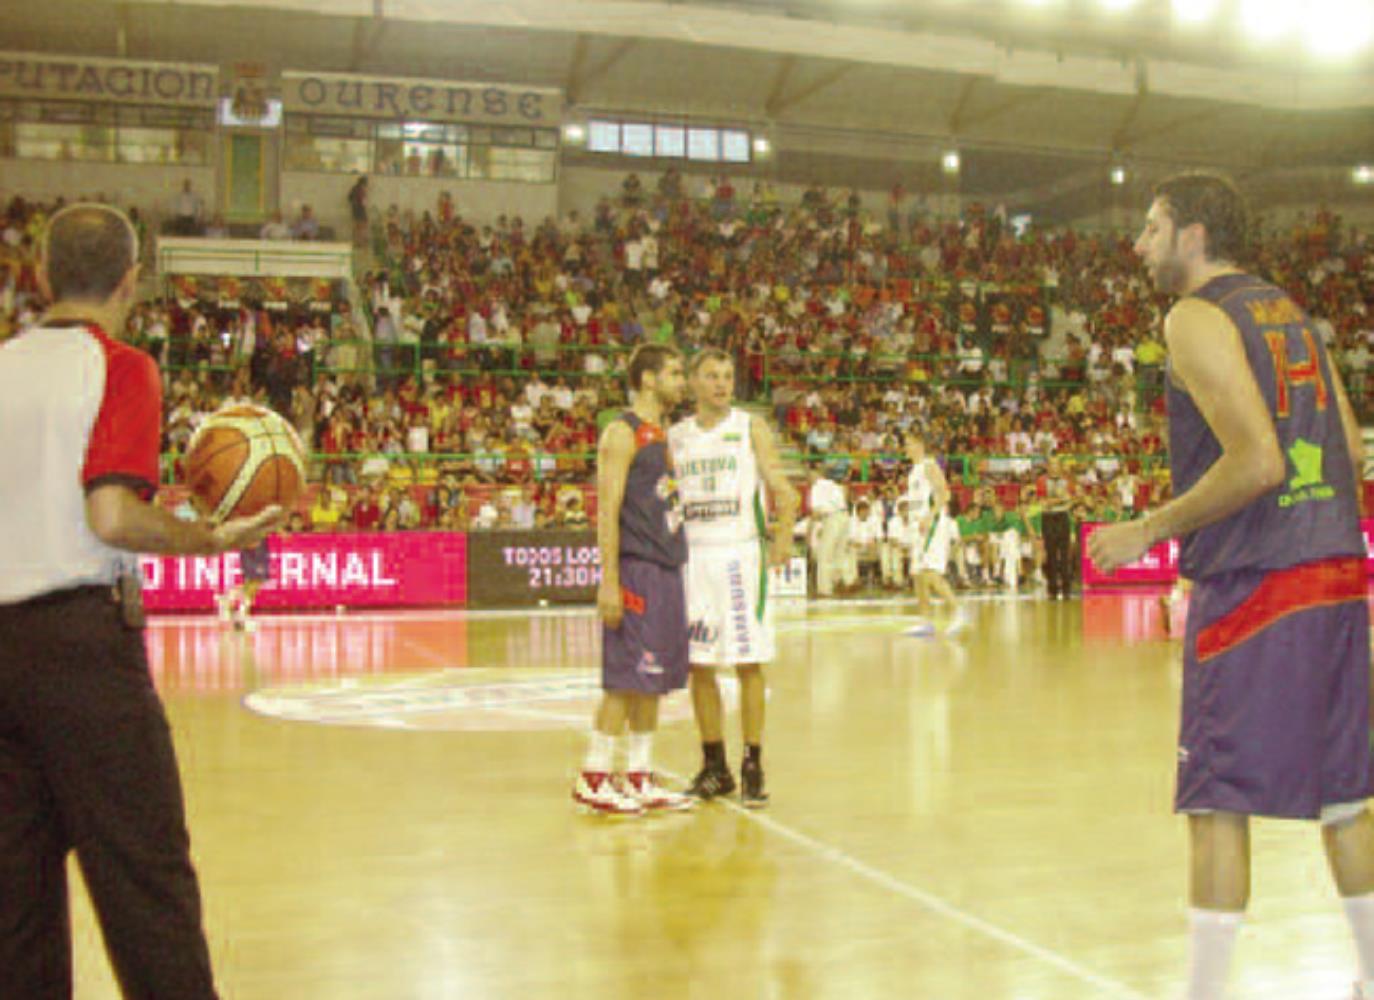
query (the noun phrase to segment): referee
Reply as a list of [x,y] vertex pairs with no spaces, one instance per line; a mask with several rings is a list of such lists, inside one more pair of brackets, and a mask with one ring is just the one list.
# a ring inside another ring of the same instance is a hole
[[154,360],[115,339],[134,303],[138,277],[136,235],[126,216],[105,206],[77,203],[52,216],[43,240],[39,287],[53,306],[36,326],[0,346],[0,632],[0,994],[32,1000],[64,1000],[73,994],[65,857],[76,851],[114,970],[126,997],[198,1000],[216,997],[201,919],[197,878],[191,864],[181,789],[168,723],[151,681],[144,647],[137,553],[208,554],[253,546],[281,519],[280,509],[217,527],[182,521],[150,503],[157,481],[162,391]]

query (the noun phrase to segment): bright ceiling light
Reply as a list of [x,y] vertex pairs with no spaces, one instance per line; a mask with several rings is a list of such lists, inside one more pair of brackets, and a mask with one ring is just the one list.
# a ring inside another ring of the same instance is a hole
[[1210,21],[1216,14],[1220,5],[1220,0],[1172,0],[1172,9],[1175,20],[1184,25],[1199,25]]
[[1347,58],[1358,54],[1374,43],[1374,5],[1367,0],[1310,0],[1304,11],[1302,30],[1309,48],[1315,55],[1332,58]]
[[1299,8],[1292,0],[1239,0],[1239,18],[1242,29],[1252,40],[1265,44],[1277,41],[1297,27]]
[[1366,165],[1361,164],[1352,170],[1352,178],[1353,182],[1359,185],[1366,185],[1374,183],[1374,166]]
[[755,155],[766,156],[771,150],[771,144],[767,138],[759,136],[754,138],[752,144]]
[[1116,166],[1111,169],[1110,177],[1112,185],[1119,186],[1124,185],[1126,178],[1126,171],[1124,167]]
[[961,165],[960,154],[956,151],[948,151],[942,155],[942,169],[947,174],[955,174],[959,173]]

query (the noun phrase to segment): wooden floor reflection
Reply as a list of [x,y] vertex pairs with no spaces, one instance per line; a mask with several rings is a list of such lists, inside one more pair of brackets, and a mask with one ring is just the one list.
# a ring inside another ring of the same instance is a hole
[[[150,655],[177,737],[212,946],[224,997],[236,1000],[398,1000],[567,998],[1060,1000],[1177,996],[1185,954],[1183,826],[1170,812],[1180,647],[1164,638],[1153,594],[1057,603],[997,599],[976,604],[976,627],[958,641],[903,636],[909,609],[891,605],[796,607],[780,616],[779,662],[771,676],[767,761],[774,804],[760,815],[717,804],[688,815],[616,823],[577,815],[567,797],[595,692],[598,632],[591,614],[396,614],[266,618],[256,635],[228,633],[206,619],[160,619],[149,632]],[[1236,998],[1347,997],[1354,956],[1310,826],[1276,823],[1256,826],[1255,907],[1237,953]],[[76,896],[78,998],[117,997],[86,899]],[[666,770],[684,776],[698,756],[688,706],[682,695],[668,703],[657,759]]]

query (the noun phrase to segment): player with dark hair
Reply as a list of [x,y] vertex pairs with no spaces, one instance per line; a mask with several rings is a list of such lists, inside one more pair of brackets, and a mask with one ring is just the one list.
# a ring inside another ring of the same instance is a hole
[[1362,457],[1360,430],[1336,369],[1302,309],[1284,291],[1241,270],[1247,229],[1244,202],[1230,181],[1213,175],[1185,173],[1159,186],[1136,246],[1160,291],[1179,297],[1167,315],[1170,457],[1175,499],[1141,519],[1100,529],[1089,542],[1090,557],[1108,572],[1141,556],[1154,544],[1177,535],[1181,541],[1180,571],[1194,582],[1184,641],[1184,673],[1176,809],[1189,816],[1191,863],[1189,1000],[1218,1000],[1223,996],[1236,934],[1250,895],[1249,816],[1319,819],[1328,862],[1354,934],[1361,971],[1356,996],[1374,997],[1374,823],[1365,801],[1374,789],[1374,756],[1370,743],[1370,643],[1364,560],[1357,491]]
[[[683,570],[688,555],[672,462],[662,421],[683,396],[685,381],[681,356],[672,347],[652,344],[637,347],[628,365],[628,381],[633,394],[632,406],[605,427],[598,449],[598,537],[602,575],[596,600],[603,625],[602,699],[596,714],[586,759],[573,789],[573,800],[598,813],[617,815],[690,808],[694,800],[659,786],[652,769],[652,739],[657,727],[660,696],[686,685],[688,669],[688,638]],[[628,763],[623,775],[616,770],[617,742],[629,723]]]

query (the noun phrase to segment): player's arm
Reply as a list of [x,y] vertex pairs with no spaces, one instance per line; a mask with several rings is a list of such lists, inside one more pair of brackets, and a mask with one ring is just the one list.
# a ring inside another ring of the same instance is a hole
[[598,609],[603,621],[611,628],[619,628],[623,615],[619,561],[620,539],[620,517],[629,470],[634,451],[634,436],[629,426],[624,420],[615,420],[604,431],[598,446],[598,513],[597,534],[602,574],[598,594]]
[[1157,542],[1196,530],[1225,518],[1281,484],[1286,469],[1270,413],[1252,373],[1237,329],[1217,307],[1199,300],[1185,299],[1172,309],[1164,327],[1175,378],[1195,403],[1221,447],[1222,455],[1189,490],[1142,519],[1100,529],[1088,543],[1092,559],[1108,572],[1139,557]]
[[760,475],[774,503],[775,517],[769,560],[770,565],[779,566],[786,564],[791,555],[793,533],[800,504],[799,495],[786,476],[778,456],[772,431],[761,418],[754,416],[751,420],[751,439]]
[[1252,374],[1239,332],[1220,309],[1203,301],[1186,299],[1171,309],[1164,328],[1175,375],[1196,405],[1221,446],[1223,454],[1192,488],[1146,517],[1151,543],[1185,534],[1225,518],[1281,484],[1286,468],[1270,411]]
[[932,500],[935,516],[948,511],[950,493],[946,475],[938,462],[930,458],[926,459],[932,488]]
[[1341,376],[1334,363],[1329,363],[1329,369],[1350,457],[1353,467],[1354,483],[1357,494],[1357,501],[1362,507],[1363,495],[1362,483],[1363,479],[1364,452],[1363,438],[1359,422],[1344,386]]

